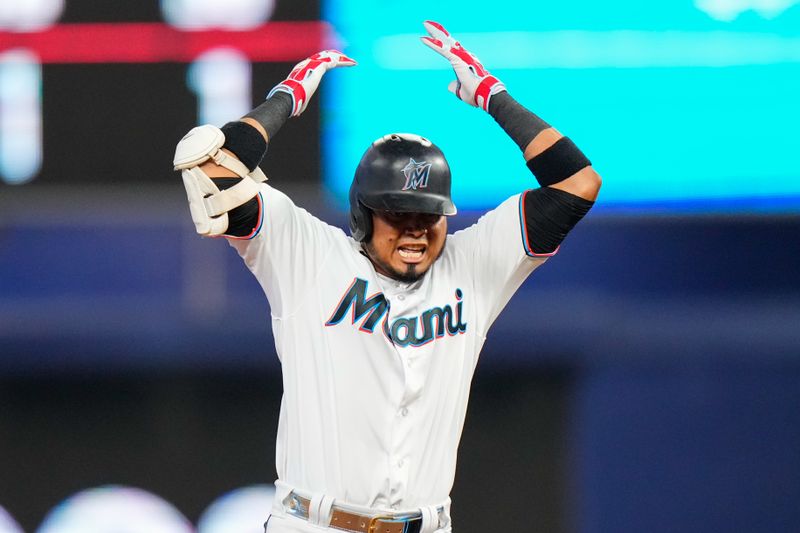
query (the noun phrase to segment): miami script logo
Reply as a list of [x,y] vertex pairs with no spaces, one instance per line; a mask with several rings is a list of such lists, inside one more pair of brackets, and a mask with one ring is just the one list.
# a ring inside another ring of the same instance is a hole
[[353,327],[358,324],[359,331],[371,334],[380,322],[384,334],[389,341],[400,347],[410,346],[418,347],[443,337],[463,334],[468,327],[462,320],[463,290],[455,289],[455,306],[447,304],[442,307],[433,307],[416,316],[395,318],[389,325],[388,320],[389,303],[381,291],[367,298],[368,281],[356,277],[336,307],[325,326],[334,326],[340,323],[349,313]]

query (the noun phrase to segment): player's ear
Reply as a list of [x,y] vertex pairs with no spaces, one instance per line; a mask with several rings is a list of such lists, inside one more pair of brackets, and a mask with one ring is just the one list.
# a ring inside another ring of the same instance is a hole
[[351,205],[349,221],[351,234],[355,240],[365,243],[371,241],[374,224],[372,209],[367,208],[356,196],[354,190],[351,186],[350,199]]

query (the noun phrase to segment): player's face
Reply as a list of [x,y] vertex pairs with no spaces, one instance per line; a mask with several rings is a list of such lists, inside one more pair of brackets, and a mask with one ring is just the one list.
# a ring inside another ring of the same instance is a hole
[[447,218],[440,215],[375,211],[373,215],[373,232],[371,240],[366,244],[365,248],[377,271],[385,275],[404,282],[412,282],[417,280],[427,271],[443,250],[447,231]]

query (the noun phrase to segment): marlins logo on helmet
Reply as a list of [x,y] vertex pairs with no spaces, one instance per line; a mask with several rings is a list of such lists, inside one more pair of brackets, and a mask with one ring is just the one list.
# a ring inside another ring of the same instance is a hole
[[409,162],[402,170],[407,180],[401,190],[416,190],[419,188],[427,188],[430,169],[431,169],[431,164],[424,161],[420,162],[416,162],[412,157]]

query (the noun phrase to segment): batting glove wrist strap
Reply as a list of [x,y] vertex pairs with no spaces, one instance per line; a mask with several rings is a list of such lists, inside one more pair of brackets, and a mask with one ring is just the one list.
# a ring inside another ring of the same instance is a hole
[[331,69],[342,66],[353,66],[357,62],[336,50],[325,50],[315,54],[297,64],[286,79],[272,89],[267,96],[268,99],[280,91],[287,94],[292,98],[292,107],[290,116],[299,116],[306,108],[310,99],[316,90],[324,73]]
[[489,104],[493,95],[506,91],[505,85],[487,71],[475,55],[464,48],[441,24],[431,21],[425,21],[424,26],[430,36],[421,37],[423,43],[447,59],[451,63],[457,79],[450,83],[448,89],[452,92],[461,100],[473,106],[481,108],[485,111],[489,111]]

